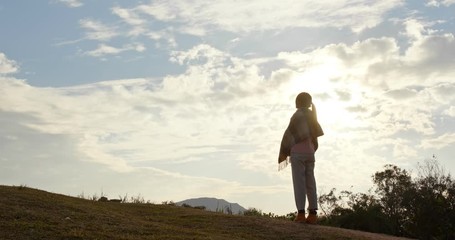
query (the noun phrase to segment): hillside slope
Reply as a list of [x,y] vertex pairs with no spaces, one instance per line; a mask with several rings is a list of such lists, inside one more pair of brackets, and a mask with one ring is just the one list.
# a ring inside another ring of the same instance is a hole
[[100,202],[93,201],[51,193],[40,190],[23,187],[0,186],[0,239],[399,239],[393,237],[356,231],[319,226],[311,226],[294,223],[289,221],[256,217],[228,215],[195,209],[164,205]]

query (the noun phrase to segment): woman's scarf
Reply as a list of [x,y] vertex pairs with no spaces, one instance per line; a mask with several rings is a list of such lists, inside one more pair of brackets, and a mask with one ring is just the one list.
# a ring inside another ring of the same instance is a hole
[[292,147],[296,144],[308,138],[312,138],[312,141],[316,141],[316,138],[324,134],[322,129],[315,115],[312,111],[307,108],[299,108],[293,115],[288,126],[283,135],[281,142],[279,155],[278,159],[279,169],[280,170],[284,169],[289,163],[289,156],[290,156]]

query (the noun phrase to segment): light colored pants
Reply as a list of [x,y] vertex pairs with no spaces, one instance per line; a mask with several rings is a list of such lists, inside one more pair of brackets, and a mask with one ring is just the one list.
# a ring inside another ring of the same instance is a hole
[[293,181],[294,193],[296,205],[298,210],[305,210],[306,198],[308,198],[308,204],[309,202],[308,210],[317,210],[317,196],[316,183],[314,175],[315,159],[314,154],[307,154],[291,153],[291,157],[292,177]]

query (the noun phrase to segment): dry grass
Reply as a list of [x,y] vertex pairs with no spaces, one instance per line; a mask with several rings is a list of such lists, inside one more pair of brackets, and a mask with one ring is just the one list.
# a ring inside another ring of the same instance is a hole
[[260,217],[255,217],[228,215],[195,209],[166,205],[102,202],[98,202],[47,192],[40,190],[23,187],[0,186],[0,239],[322,239],[399,239],[389,236],[321,226],[311,226],[283,220]]

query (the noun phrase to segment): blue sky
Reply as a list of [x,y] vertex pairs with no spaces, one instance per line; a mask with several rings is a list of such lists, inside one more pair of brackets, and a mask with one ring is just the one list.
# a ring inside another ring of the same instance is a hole
[[417,165],[435,154],[447,172],[455,172],[455,164],[451,159],[455,154],[455,78],[454,0],[408,1],[398,0],[376,1],[216,1],[119,1],[50,0],[46,1],[0,1],[0,120],[3,126],[0,130],[0,184],[29,186],[70,195],[104,193],[111,197],[141,194],[144,198],[157,202],[205,196],[223,198],[239,204],[281,214],[294,211],[290,170],[278,172],[276,161],[281,137],[294,110],[294,98],[301,91],[312,93],[325,134],[320,140],[316,169],[319,192],[328,192],[332,187],[340,190],[367,191],[372,185],[370,176],[387,164],[394,164],[418,174]]

